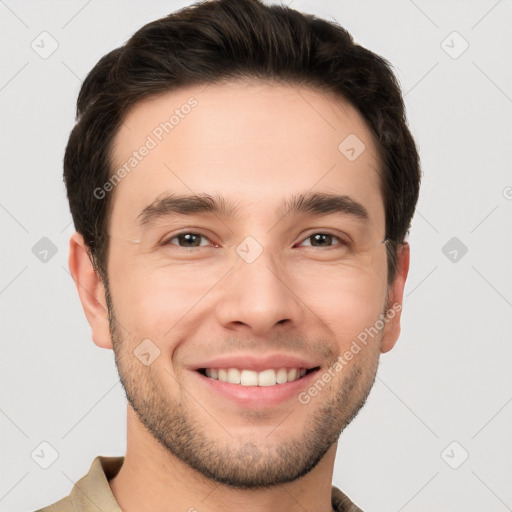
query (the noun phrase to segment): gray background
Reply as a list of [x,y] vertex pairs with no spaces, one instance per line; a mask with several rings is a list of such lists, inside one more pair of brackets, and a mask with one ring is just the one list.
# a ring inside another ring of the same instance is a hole
[[[512,1],[332,1],[294,0],[290,6],[341,22],[359,42],[392,62],[404,91],[410,125],[420,148],[424,175],[421,196],[410,237],[412,260],[405,296],[402,336],[394,349],[382,357],[377,380],[366,407],[341,436],[333,481],[366,511],[512,511],[511,425],[512,421],[511,350],[511,270],[510,211],[512,207],[511,144],[512,69],[510,65]],[[112,352],[95,347],[67,267],[68,240],[73,231],[61,177],[63,150],[74,121],[75,103],[81,80],[103,54],[123,43],[140,26],[191,2],[183,1],[34,1],[0,0],[0,87],[1,167],[0,217],[2,226],[0,296],[1,310],[0,511],[29,511],[62,498],[87,471],[95,455],[124,455],[126,437],[125,398],[116,373]],[[59,456],[46,470],[39,466],[50,463],[54,449]],[[54,39],[59,47],[49,56],[40,54],[51,50]]]

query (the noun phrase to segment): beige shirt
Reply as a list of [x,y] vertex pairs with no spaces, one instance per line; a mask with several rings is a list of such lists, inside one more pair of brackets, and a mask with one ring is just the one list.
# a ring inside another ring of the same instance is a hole
[[[118,473],[124,461],[124,457],[115,457],[97,456],[94,460],[87,475],[81,478],[73,487],[70,494],[57,502],[53,504],[38,510],[35,512],[99,512],[122,512],[110,488],[108,481]],[[349,498],[336,487],[332,485],[332,507],[335,512],[364,512],[353,504]]]

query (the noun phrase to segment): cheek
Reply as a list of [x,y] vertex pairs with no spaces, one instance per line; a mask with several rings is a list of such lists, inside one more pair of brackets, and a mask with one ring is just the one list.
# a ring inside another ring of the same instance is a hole
[[[229,265],[220,261],[215,264],[202,261],[171,265],[161,260],[149,266],[142,255],[130,257],[114,249],[111,254],[109,272],[111,293],[117,320],[137,339],[151,338],[155,341],[166,339],[172,330],[173,338],[181,334],[193,317],[196,324],[206,315],[207,308],[212,305],[208,300],[208,292],[216,286],[229,269]],[[364,260],[365,265],[343,263],[330,265],[312,261],[295,264],[284,270],[286,282],[296,296],[315,315],[307,315],[309,322],[323,323],[320,329],[331,330],[342,349],[354,339],[366,328],[374,325],[384,306],[386,286],[386,275],[385,254]],[[309,325],[301,325],[306,330]]]
[[[330,279],[317,280],[318,287],[310,286],[303,288],[302,296],[308,297],[307,305],[334,334],[337,340],[340,351],[345,349],[366,329],[374,326],[383,310],[385,303],[386,283],[371,273],[354,272],[354,273],[345,272],[341,275],[331,274]],[[315,283],[313,279],[310,283]]]
[[110,275],[112,299],[117,320],[128,330],[138,337],[148,337],[156,340],[166,336],[172,329],[179,329],[182,320],[187,314],[192,314],[195,307],[203,296],[215,285],[220,278],[203,266],[194,268],[190,265],[186,267],[174,266],[163,266],[150,269],[146,266],[138,265],[136,259],[129,264],[119,264],[115,269],[109,270]]

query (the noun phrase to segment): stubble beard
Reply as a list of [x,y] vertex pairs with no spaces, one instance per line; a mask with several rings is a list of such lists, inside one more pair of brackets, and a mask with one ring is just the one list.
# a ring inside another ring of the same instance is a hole
[[[178,381],[170,375],[165,385],[155,372],[153,365],[145,366],[132,353],[137,343],[120,335],[121,328],[116,320],[110,294],[106,292],[109,314],[109,322],[113,343],[116,367],[128,401],[141,423],[160,445],[166,449],[171,457],[176,458],[209,480],[237,489],[263,489],[294,481],[310,472],[319,462],[364,405],[375,380],[379,358],[374,356],[367,366],[352,364],[345,367],[336,392],[322,390],[311,403],[320,403],[304,423],[301,434],[292,439],[272,445],[267,442],[264,446],[259,442],[259,431],[253,439],[230,439],[223,443],[212,435],[208,425],[215,421],[205,410],[203,418],[194,417],[189,407],[193,400],[185,390],[182,401],[172,397],[167,390],[180,386]],[[287,421],[293,421],[293,412],[278,428],[286,428]],[[325,399],[322,393],[330,393],[329,399]],[[305,407],[297,401],[296,407]],[[222,425],[222,418],[215,419]],[[223,425],[228,432],[229,425]],[[254,429],[258,430],[257,420]]]

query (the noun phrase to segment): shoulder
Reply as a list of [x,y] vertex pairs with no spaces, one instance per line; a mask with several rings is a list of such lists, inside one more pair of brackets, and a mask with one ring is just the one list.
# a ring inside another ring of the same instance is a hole
[[121,456],[114,457],[108,456],[97,456],[93,461],[87,474],[85,475],[74,484],[69,495],[52,504],[46,506],[35,511],[36,512],[97,512],[100,510],[103,512],[122,512],[115,499],[110,489],[108,481],[116,475],[123,463],[125,457]]
[[33,512],[74,512],[74,508],[70,496],[66,496],[60,500],[50,505],[44,507]]
[[350,500],[347,495],[338,488],[332,484],[332,507],[335,512],[363,512],[363,510],[361,509]]

